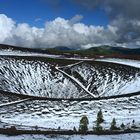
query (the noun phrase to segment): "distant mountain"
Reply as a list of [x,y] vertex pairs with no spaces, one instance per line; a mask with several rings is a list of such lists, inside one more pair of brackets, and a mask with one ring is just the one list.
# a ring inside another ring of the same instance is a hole
[[88,53],[88,51],[95,54],[104,54],[102,55],[109,54],[115,54],[130,55],[140,55],[140,48],[134,49],[119,47],[105,46],[101,46],[97,47],[93,47],[86,50],[84,51],[87,51]]
[[62,51],[66,51],[73,50],[68,47],[64,46],[58,46],[54,48],[54,49]]
[[50,48],[46,49],[47,51],[52,52],[63,52],[73,50],[68,47],[64,46],[57,46],[53,48]]
[[[77,54],[82,56],[86,56],[89,55],[87,56],[102,55],[140,55],[140,48],[136,48],[134,49],[119,47],[115,47],[104,45],[105,46],[92,47],[88,49],[84,49],[78,50],[72,49],[66,46],[57,46],[53,48],[40,49],[38,48],[27,48],[16,46],[0,44],[0,50],[11,50],[11,51],[13,50],[27,52],[34,52],[41,53],[58,54],[64,54],[68,53],[72,55]],[[77,47],[72,47],[75,48]]]
[[75,54],[84,55],[82,56],[87,55],[110,55],[114,54],[119,55],[140,55],[140,48],[134,49],[119,47],[115,47],[109,46],[103,45],[105,46],[92,47],[88,49],[84,49],[78,50],[71,49],[67,47],[62,46],[48,49],[46,49],[49,53],[54,54],[52,53],[57,54],[65,54],[63,53]]

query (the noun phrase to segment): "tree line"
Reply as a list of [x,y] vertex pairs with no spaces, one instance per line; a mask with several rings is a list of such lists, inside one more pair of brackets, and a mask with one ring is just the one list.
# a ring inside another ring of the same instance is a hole
[[[116,119],[114,118],[113,118],[111,123],[110,126],[110,131],[125,130],[131,130],[131,128],[135,129],[138,128],[135,123],[135,120],[132,121],[132,123],[131,127],[128,127],[123,124],[125,123],[120,123],[122,124],[118,127],[116,123]],[[102,128],[102,124],[105,120],[104,121],[102,110],[100,109],[97,114],[96,123],[94,128],[93,126],[93,130],[97,132],[101,132],[104,131],[103,126]],[[88,130],[89,120],[87,116],[85,115],[81,118],[79,126],[79,132],[86,133]],[[76,130],[75,126],[73,130],[76,131]]]

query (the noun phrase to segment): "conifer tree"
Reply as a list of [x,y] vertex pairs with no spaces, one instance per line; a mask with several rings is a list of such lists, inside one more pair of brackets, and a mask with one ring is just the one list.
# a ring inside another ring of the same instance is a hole
[[96,121],[96,125],[95,130],[98,132],[102,131],[103,129],[101,125],[97,122]]
[[101,108],[97,114],[97,123],[99,123],[99,124],[103,122],[104,121],[103,116]]
[[116,122],[115,118],[113,118],[113,121],[112,119],[110,130],[116,130],[117,129]]
[[103,117],[102,111],[101,108],[97,114],[96,125],[95,130],[98,132],[102,131],[103,129],[101,125],[101,122],[102,124],[104,120]]
[[120,126],[120,128],[124,130],[125,128],[125,126],[123,122]]
[[88,127],[89,121],[87,117],[88,116],[83,116],[80,121],[79,131],[85,133],[88,131]]

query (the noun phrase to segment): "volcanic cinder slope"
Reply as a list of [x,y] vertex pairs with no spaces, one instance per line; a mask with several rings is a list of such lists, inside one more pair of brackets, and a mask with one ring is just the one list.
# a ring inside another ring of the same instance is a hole
[[[0,118],[2,122],[13,124],[20,128],[25,129],[30,129],[37,125],[41,129],[57,129],[59,125],[63,129],[73,129],[74,125],[78,129],[80,117],[81,119],[82,115],[88,115],[90,122],[90,130],[95,125],[96,115],[99,109],[101,108],[103,112],[105,121],[104,127],[110,128],[110,123],[113,117],[117,117],[116,118],[119,124],[123,122],[128,123],[134,119],[139,122],[140,99],[140,95],[129,97],[117,98],[88,101],[77,101],[63,100],[66,99],[77,99],[81,98],[84,99],[89,98],[104,97],[120,95],[127,94],[132,92],[136,92],[140,91],[139,83],[140,75],[140,69],[135,67],[113,63],[92,61],[78,61],[52,59],[44,58],[46,59],[36,57],[28,59],[25,57],[16,57],[0,56],[0,90],[5,91],[12,92],[12,94],[0,93],[1,100],[0,105],[2,105],[0,111]],[[25,100],[20,96],[18,94],[30,95],[38,97],[56,98],[60,100],[55,101],[32,99],[34,100]],[[15,104],[14,103],[7,105],[7,103],[18,101],[22,100],[23,101]]]
[[88,97],[89,95],[81,91],[80,87],[72,83],[72,81],[64,76],[64,75],[57,71],[56,71],[55,67],[51,63],[38,61],[30,61],[22,59],[6,58],[0,58],[0,90],[5,91],[7,91],[15,93],[42,97],[55,98],[73,98]]
[[86,61],[86,62],[79,63],[81,64],[65,67],[63,67],[63,70],[70,75],[74,77],[84,85],[90,92],[95,94],[99,96],[110,96],[123,94],[140,91],[139,82],[140,84],[140,69],[124,65],[112,63],[103,62],[93,61]]
[[[0,57],[0,90],[5,91],[21,94],[43,97],[54,98],[89,98],[101,96],[109,96],[123,94],[140,91],[138,84],[140,80],[140,69],[128,66],[118,64],[101,62],[91,61],[79,62],[75,64],[62,67],[58,68],[51,62],[47,61],[47,60],[43,62],[23,59],[19,59],[10,57]],[[133,88],[130,89],[130,87],[133,83]]]

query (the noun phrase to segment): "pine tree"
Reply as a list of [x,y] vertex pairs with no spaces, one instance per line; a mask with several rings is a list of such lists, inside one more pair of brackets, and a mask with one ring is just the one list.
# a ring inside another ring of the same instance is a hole
[[99,124],[103,122],[104,121],[103,117],[102,110],[100,109],[97,115],[97,123],[99,123]]
[[132,124],[131,128],[136,128],[135,121],[134,119],[132,122]]
[[101,109],[100,109],[98,113],[97,112],[97,117],[95,130],[98,132],[102,131],[103,129],[101,125],[102,122],[104,121],[103,116]]
[[73,130],[75,132],[77,132],[76,127],[74,125]]
[[101,125],[97,122],[96,121],[96,125],[95,130],[98,132],[103,131],[103,129]]
[[116,122],[115,118],[113,118],[113,121],[112,119],[110,130],[116,130],[117,129]]
[[120,126],[122,130],[123,129],[124,131],[125,127],[124,123],[123,122]]
[[88,116],[83,116],[80,121],[79,131],[85,133],[88,131],[88,127],[89,121],[87,117]]

